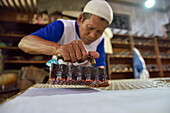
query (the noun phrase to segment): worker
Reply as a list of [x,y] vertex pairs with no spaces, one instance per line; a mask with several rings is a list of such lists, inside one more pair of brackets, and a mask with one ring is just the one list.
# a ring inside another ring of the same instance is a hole
[[[102,35],[104,31],[112,21],[113,19],[113,13],[112,9],[108,3],[106,1],[102,0],[93,0],[88,2],[84,8],[83,12],[78,16],[77,20],[68,20],[60,19],[55,21],[43,28],[33,33],[22,38],[23,39],[19,42],[18,47],[27,53],[32,54],[56,55],[58,55],[59,54],[63,56],[63,60],[58,63],[63,63],[67,61],[70,61],[76,65],[85,65],[87,66],[91,64],[87,61],[87,59],[88,55],[93,57],[96,61],[96,63],[95,67],[101,67],[101,68],[106,66],[105,56],[104,45],[104,39],[103,35]],[[81,61],[81,63],[77,62]]]

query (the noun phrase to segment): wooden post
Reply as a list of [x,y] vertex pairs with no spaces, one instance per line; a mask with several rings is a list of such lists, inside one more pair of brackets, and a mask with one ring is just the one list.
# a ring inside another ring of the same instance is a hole
[[135,45],[134,43],[134,39],[133,36],[129,36],[130,38],[130,47],[132,55],[133,57],[133,49]]
[[157,38],[155,36],[154,41],[154,46],[156,54],[156,60],[158,67],[159,71],[159,75],[160,77],[164,77],[164,75],[162,67],[162,62],[161,62],[159,49],[158,42]]
[[[132,54],[132,64],[133,64],[133,48],[135,47],[135,44],[134,44],[134,37],[133,36],[129,36],[130,39],[130,49],[131,49],[131,54]],[[134,77],[134,73],[133,73],[133,77]],[[133,68],[133,65],[132,65],[132,68]],[[133,71],[133,72],[135,72]]]
[[110,64],[111,66],[110,61],[110,55],[108,54],[106,55],[107,61],[106,59],[107,63],[107,70],[108,74],[107,72],[109,78],[107,79],[111,80],[111,75]]

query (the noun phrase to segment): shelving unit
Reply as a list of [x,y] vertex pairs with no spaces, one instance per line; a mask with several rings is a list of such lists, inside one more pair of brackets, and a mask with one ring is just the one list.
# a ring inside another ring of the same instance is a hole
[[107,59],[107,66],[109,67],[107,67],[109,78],[110,79],[133,78],[133,72],[132,67],[133,69],[133,64],[132,53],[133,55],[131,48],[132,50],[131,41],[132,40],[131,37],[128,35],[114,35],[114,38],[111,39],[111,41],[113,49],[113,55],[106,55]]
[[[51,60],[51,56],[41,55],[31,55],[24,52],[17,47],[19,42],[22,38],[23,37],[41,28],[46,26],[48,24],[42,25],[38,24],[34,24],[30,23],[33,14],[29,14],[20,12],[16,12],[4,10],[0,10],[0,12],[3,16],[0,17],[0,44],[1,42],[0,48],[4,57],[4,70],[11,70],[17,69],[15,70],[20,70],[22,66],[26,66],[33,65],[42,68],[46,66],[45,64],[50,58]],[[17,16],[18,15],[25,15],[28,17],[26,22],[21,20],[20,21],[16,20]],[[7,14],[8,12],[8,16]]]
[[[168,39],[162,39],[154,37],[140,37],[136,36],[124,35],[115,34],[113,38],[111,40],[113,51],[113,55],[106,55],[107,59],[107,67],[109,78],[110,79],[129,79],[134,78],[133,67],[133,48],[136,47],[140,52],[145,61],[147,69],[149,72],[151,78],[158,77],[169,77],[170,75],[170,40]],[[122,68],[122,67],[126,67],[127,68]]]
[[[22,37],[26,35],[21,34],[17,34],[11,33],[13,34],[6,33],[8,34],[2,33],[0,33],[0,41],[4,43],[5,44],[7,44],[3,47],[4,46],[0,47],[0,49],[1,49],[4,56],[4,70],[13,69],[21,69],[22,66],[26,66],[33,65],[40,67],[45,67],[45,63],[50,59],[50,56],[40,55],[32,55],[25,53],[17,47],[18,44]],[[37,61],[37,59],[33,59],[38,56],[43,56],[43,58],[40,57],[40,61]],[[22,26],[23,25],[19,26],[22,27]]]
[[158,46],[160,54],[160,58],[159,56],[160,60],[161,64],[162,62],[162,71],[164,76],[166,77],[170,76],[170,39],[157,39],[158,41]]
[[[42,67],[46,67],[45,63],[52,58],[50,57],[52,56],[42,55],[34,55],[28,54],[24,52],[17,47],[19,45],[18,44],[22,38],[23,37],[31,33],[36,31],[41,28],[45,27],[45,26],[59,18],[63,18],[67,19],[71,18],[71,17],[65,16],[58,13],[50,15],[47,15],[45,14],[48,18],[49,19],[45,18],[46,19],[44,22],[42,18],[41,21],[38,21],[39,16],[40,17],[42,17],[43,14],[38,14],[22,12],[12,10],[8,9],[2,9],[4,8],[0,9],[0,14],[4,16],[0,16],[0,48],[2,51],[3,56],[4,54],[4,70],[13,69],[18,69],[20,70],[22,66],[25,66],[34,65],[34,66],[42,68]],[[73,16],[72,19],[76,19],[77,18],[73,18]]]

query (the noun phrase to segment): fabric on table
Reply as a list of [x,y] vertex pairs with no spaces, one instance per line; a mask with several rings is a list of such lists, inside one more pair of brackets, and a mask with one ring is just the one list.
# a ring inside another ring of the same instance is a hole
[[99,92],[95,93],[73,94],[63,95],[41,96],[30,97],[20,96],[17,97],[0,105],[0,112],[3,113],[46,113],[50,112],[61,113],[170,113],[170,92],[169,88],[150,88],[150,89],[128,90],[106,91]]
[[98,92],[100,91],[94,89],[88,88],[30,88],[30,89],[26,91],[22,94],[20,95],[21,97],[26,96],[32,97],[35,96],[45,96],[60,95],[75,94],[87,93],[91,93]]

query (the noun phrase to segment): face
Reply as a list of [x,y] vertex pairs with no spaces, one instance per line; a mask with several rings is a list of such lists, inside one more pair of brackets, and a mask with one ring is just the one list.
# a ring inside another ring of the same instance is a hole
[[108,25],[108,22],[104,20],[103,21],[100,17],[93,15],[88,19],[86,19],[83,23],[82,21],[82,17],[83,19],[82,15],[80,15],[77,21],[79,27],[79,31],[81,39],[82,40],[84,44],[88,45],[90,44],[99,38],[103,33],[105,29]]

